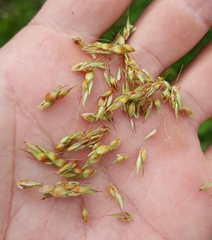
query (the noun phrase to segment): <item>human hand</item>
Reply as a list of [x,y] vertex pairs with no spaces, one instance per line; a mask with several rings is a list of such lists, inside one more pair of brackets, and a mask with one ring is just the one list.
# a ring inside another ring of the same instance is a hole
[[[1,218],[1,237],[9,239],[147,239],[210,239],[212,230],[211,195],[207,192],[199,192],[198,189],[207,182],[211,182],[211,148],[202,154],[197,135],[197,130],[200,123],[211,116],[210,85],[212,47],[210,43],[183,72],[176,84],[180,89],[184,104],[191,108],[194,115],[188,118],[180,117],[177,121],[170,106],[163,105],[161,113],[164,120],[154,111],[145,123],[140,134],[134,137],[130,130],[128,119],[123,118],[120,112],[116,113],[115,120],[117,132],[122,141],[119,152],[127,152],[130,156],[124,163],[108,168],[89,180],[104,190],[107,183],[113,183],[122,193],[125,208],[135,218],[129,223],[124,223],[107,215],[118,211],[116,203],[104,192],[86,196],[85,201],[90,213],[89,221],[85,225],[80,218],[81,205],[78,198],[57,199],[53,198],[41,201],[38,193],[32,189],[21,192],[15,188],[15,181],[21,178],[50,182],[54,180],[54,174],[48,174],[48,167],[29,159],[19,148],[24,148],[24,141],[36,143],[46,147],[52,146],[60,138],[72,132],[73,128],[84,130],[89,126],[82,118],[76,117],[79,106],[80,87],[69,94],[65,99],[57,103],[45,112],[36,110],[38,105],[43,99],[43,95],[61,82],[74,86],[81,82],[82,76],[71,72],[71,67],[85,59],[85,55],[72,43],[71,36],[80,36],[86,42],[94,42],[114,23],[129,5],[131,1],[92,1],[87,2],[73,1],[58,4],[58,1],[52,0],[47,2],[43,8],[27,27],[25,28],[0,50],[1,102],[1,121],[0,125],[1,139],[1,202],[0,206]],[[136,25],[137,29],[128,42],[137,50],[132,56],[141,68],[145,69],[155,77],[159,74],[193,47],[211,26],[210,14],[212,5],[211,1],[182,1],[154,1],[141,16]],[[143,180],[141,174],[135,175],[135,161],[140,147],[145,147],[148,155]],[[156,136],[143,142],[143,137],[153,129],[157,129]],[[94,86],[93,97],[104,90],[104,85]],[[85,109],[94,109],[90,106],[97,100],[90,95]],[[107,166],[107,158],[103,162]],[[164,128],[165,121],[167,133]]]

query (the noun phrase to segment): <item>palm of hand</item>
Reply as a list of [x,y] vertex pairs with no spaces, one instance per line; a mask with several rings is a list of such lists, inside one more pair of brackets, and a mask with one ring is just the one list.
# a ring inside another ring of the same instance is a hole
[[[84,198],[90,214],[89,222],[85,224],[80,220],[81,203],[78,198],[74,199],[57,199],[51,198],[41,202],[36,191],[19,192],[14,186],[14,181],[23,178],[52,182],[54,178],[51,174],[47,176],[48,168],[27,158],[18,148],[24,148],[23,141],[28,140],[35,143],[51,146],[59,139],[69,133],[76,120],[76,113],[79,106],[78,100],[79,90],[74,91],[67,98],[58,103],[46,112],[38,112],[37,107],[42,100],[44,94],[61,82],[68,83],[72,86],[78,84],[82,76],[77,76],[70,71],[71,67],[80,61],[85,60],[83,56],[70,40],[70,36],[39,26],[32,26],[23,30],[5,49],[2,55],[3,63],[3,76],[6,80],[2,85],[1,98],[4,105],[1,109],[2,120],[8,129],[2,129],[2,157],[5,161],[2,169],[2,188],[1,211],[5,217],[3,225],[7,231],[7,239],[134,239],[183,239],[205,239],[209,239],[211,220],[210,212],[211,200],[209,195],[198,191],[199,187],[206,182],[209,166],[200,148],[198,139],[196,135],[197,123],[191,118],[180,117],[178,122],[169,106],[162,106],[162,113],[164,120],[154,111],[146,122],[138,136],[133,136],[128,127],[128,121],[116,115],[116,126],[118,134],[123,140],[118,152],[127,152],[130,157],[123,164],[107,168],[102,171],[88,182],[94,182],[103,192],[88,196]],[[133,215],[134,219],[132,223],[125,224],[107,215],[119,211],[117,205],[105,191],[107,183],[115,184],[123,195],[125,209]],[[141,174],[135,175],[135,161],[140,147],[146,148],[148,155],[143,180]],[[195,101],[184,92],[182,94],[185,103],[195,112],[196,108]],[[151,139],[143,141],[143,137],[153,129],[157,129],[157,134]],[[80,130],[87,128],[83,120],[78,119],[76,128]],[[100,90],[96,87],[94,91],[94,96]],[[164,128],[164,121],[166,126],[167,133]],[[109,160],[105,159],[106,166]],[[28,39],[22,40],[27,35]],[[88,110],[91,102],[87,106]]]

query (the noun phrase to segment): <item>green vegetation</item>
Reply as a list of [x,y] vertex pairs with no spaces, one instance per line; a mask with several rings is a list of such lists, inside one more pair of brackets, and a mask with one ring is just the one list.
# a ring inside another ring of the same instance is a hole
[[[27,24],[39,10],[43,4],[45,0],[27,0],[29,1],[21,0],[1,0],[0,19],[0,47],[4,45],[8,41],[22,28],[27,25]],[[103,39],[112,39],[112,36],[120,30],[125,24],[128,13],[129,13],[131,22],[135,21],[141,13],[152,0],[134,0],[134,1],[129,11],[124,14],[119,21],[118,21],[104,34]],[[200,50],[206,44],[211,41],[212,37],[212,28],[209,31],[193,49],[186,55],[167,69],[166,72],[168,75],[167,79],[170,80],[172,79],[179,73],[182,66],[186,66],[194,57]],[[198,130],[198,134],[201,144],[203,150],[207,148],[212,142],[212,119],[209,119],[203,123]]]
[[28,23],[38,11],[41,7],[44,2],[44,0],[26,0],[28,1],[22,0],[1,0],[0,3],[1,3],[0,14],[0,47],[4,45],[7,42],[22,28],[28,24]]

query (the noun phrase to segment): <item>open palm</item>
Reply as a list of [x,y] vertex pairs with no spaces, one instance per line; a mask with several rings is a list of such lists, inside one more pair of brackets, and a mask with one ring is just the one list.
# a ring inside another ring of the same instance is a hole
[[[212,231],[212,202],[209,192],[198,192],[199,188],[206,183],[212,181],[211,166],[211,148],[202,153],[197,136],[197,129],[200,123],[211,116],[211,83],[212,45],[208,45],[181,75],[178,84],[184,103],[193,110],[194,115],[188,118],[180,116],[177,121],[170,106],[162,106],[162,117],[154,111],[145,123],[138,135],[134,136],[129,128],[129,122],[117,111],[115,118],[117,132],[122,141],[119,152],[129,153],[129,157],[125,162],[104,169],[88,181],[99,187],[102,192],[83,197],[90,215],[89,221],[85,224],[80,218],[82,202],[79,198],[51,199],[40,200],[41,196],[36,190],[19,191],[15,186],[15,180],[25,178],[49,184],[56,180],[54,173],[48,173],[56,169],[31,160],[20,148],[25,148],[24,141],[32,142],[49,148],[64,136],[75,131],[87,130],[88,124],[78,116],[80,89],[76,87],[68,96],[46,111],[40,111],[36,108],[43,99],[44,94],[62,82],[71,86],[79,85],[83,75],[71,73],[71,66],[87,59],[71,40],[71,36],[80,36],[87,42],[96,41],[120,16],[132,1],[127,0],[93,1],[63,1],[49,0],[31,23],[0,50],[0,97],[1,169],[0,203],[1,239],[119,239],[211,239]],[[161,1],[154,1],[136,23],[137,30],[130,39],[130,43],[137,50],[132,56],[139,64],[139,66],[156,76],[193,47],[207,31],[212,23],[208,16],[212,8],[212,1]],[[108,215],[119,212],[117,205],[105,190],[108,184],[114,184],[120,191],[124,200],[124,209],[134,217],[132,222],[124,223]],[[145,148],[148,154],[143,177],[135,174],[135,163],[138,151],[141,147]],[[96,79],[94,90],[83,110],[80,106],[80,111],[92,110],[92,103],[104,88],[101,79]],[[156,128],[157,134],[152,138],[144,141],[145,135]],[[104,158],[104,165],[110,164],[110,159]]]

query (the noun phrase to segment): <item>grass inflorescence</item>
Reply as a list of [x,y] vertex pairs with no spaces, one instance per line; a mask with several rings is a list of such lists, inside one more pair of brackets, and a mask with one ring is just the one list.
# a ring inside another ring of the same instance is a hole
[[[134,119],[143,118],[146,122],[154,107],[160,114],[161,104],[168,103],[173,110],[176,118],[181,114],[188,116],[192,115],[192,111],[187,107],[183,105],[178,87],[170,85],[164,78],[159,76],[155,80],[145,69],[140,69],[136,61],[131,58],[130,53],[135,51],[134,47],[127,43],[128,38],[136,31],[135,26],[131,25],[128,18],[125,26],[122,31],[116,34],[112,42],[108,43],[96,42],[89,44],[85,43],[80,37],[71,37],[76,45],[87,55],[91,55],[91,59],[79,63],[72,67],[73,72],[79,72],[85,74],[81,84],[82,94],[82,106],[86,105],[87,98],[91,97],[92,89],[95,84],[95,69],[101,71],[107,87],[102,95],[98,96],[93,112],[85,112],[81,115],[89,124],[95,122],[105,122],[103,126],[97,127],[88,131],[82,130],[77,132],[73,132],[63,137],[54,147],[54,151],[50,151],[42,147],[26,141],[26,151],[34,157],[34,159],[47,165],[54,165],[57,169],[55,172],[57,176],[64,179],[47,185],[38,182],[22,179],[16,182],[19,188],[24,189],[40,186],[39,190],[43,195],[42,199],[53,197],[74,197],[85,194],[95,194],[99,192],[97,186],[81,183],[81,179],[91,178],[98,173],[97,167],[102,158],[110,152],[117,150],[121,142],[121,138],[116,138],[108,143],[103,142],[104,136],[110,134],[110,127],[106,125],[110,123],[115,127],[114,113],[117,109],[121,109],[130,120],[130,126],[133,135],[136,132]],[[70,92],[72,88],[63,91],[63,84],[61,84],[47,93],[43,102],[39,105],[38,109],[43,110],[52,105],[55,101],[64,97]],[[108,192],[116,201],[121,212],[110,214],[123,221],[131,221],[133,217],[127,212],[123,211],[123,202],[122,197],[115,186],[108,184]],[[137,174],[146,162],[147,152],[142,146],[138,153],[137,162],[135,159],[135,165]],[[115,75],[110,72],[111,66],[115,61],[106,62],[98,60],[105,56],[116,56],[120,63],[114,66],[118,66]],[[68,156],[74,152],[80,153],[82,149],[88,149],[89,153],[80,159],[69,160]],[[128,153],[118,153],[116,158],[108,167],[122,162],[128,158]],[[84,202],[81,215],[84,222],[88,221],[88,211]],[[147,139],[155,135],[158,130],[154,129],[144,138]],[[78,181],[73,180],[78,179]]]

